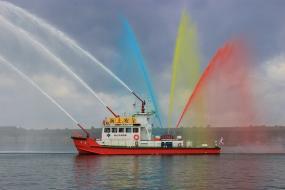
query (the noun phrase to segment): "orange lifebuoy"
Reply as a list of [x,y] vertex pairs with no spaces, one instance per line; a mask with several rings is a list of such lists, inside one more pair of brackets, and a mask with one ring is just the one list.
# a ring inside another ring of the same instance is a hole
[[134,137],[134,140],[139,140],[139,135],[134,135],[133,139]]

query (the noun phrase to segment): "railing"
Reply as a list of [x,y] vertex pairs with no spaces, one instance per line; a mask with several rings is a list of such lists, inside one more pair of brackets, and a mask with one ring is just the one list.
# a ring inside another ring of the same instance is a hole
[[104,140],[106,141],[101,141],[102,145],[115,146],[120,147],[124,146],[122,147],[160,147],[161,145],[161,143],[157,141],[138,141],[122,140]]
[[[161,147],[162,144],[161,143],[166,141],[140,141],[122,140],[104,140],[106,141],[101,141],[102,145],[112,146],[117,147]],[[183,141],[179,141],[178,140],[174,141],[171,141],[172,145],[172,147],[187,147],[191,147],[193,145],[188,143],[187,142],[186,146],[184,146],[184,145]]]

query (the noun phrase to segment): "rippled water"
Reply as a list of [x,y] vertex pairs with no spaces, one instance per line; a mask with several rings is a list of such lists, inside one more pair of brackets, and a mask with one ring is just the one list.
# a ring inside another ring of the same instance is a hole
[[0,189],[30,189],[28,190],[39,189],[281,189],[285,189],[285,154],[224,154],[217,156],[209,156],[205,155],[199,156],[79,156],[75,154],[0,154]]

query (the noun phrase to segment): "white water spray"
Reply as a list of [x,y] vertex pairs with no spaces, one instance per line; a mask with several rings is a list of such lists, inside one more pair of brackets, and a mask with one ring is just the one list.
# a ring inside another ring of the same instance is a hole
[[94,63],[101,67],[101,68],[111,76],[123,86],[130,92],[133,93],[133,90],[130,89],[126,83],[125,83],[118,77],[109,69],[91,54],[89,52],[82,48],[73,40],[65,34],[48,23],[42,19],[39,18],[33,15],[25,10],[10,3],[4,2],[0,2],[0,5],[4,7],[10,11],[13,12],[20,17],[25,17],[29,19],[27,20],[34,22],[34,23],[47,31],[55,37],[66,44],[75,51],[78,52],[87,57]]
[[50,96],[41,88],[30,78],[11,63],[9,62],[4,58],[0,55],[0,61],[3,65],[4,64],[21,76],[22,78],[28,82],[38,90],[47,98],[55,105],[68,117],[77,125],[80,123],[75,119],[54,99]]
[[108,110],[108,107],[103,101],[87,83],[86,83],[76,74],[59,58],[52,53],[52,52],[39,42],[31,35],[27,32],[19,27],[6,20],[4,17],[0,16],[0,22],[6,26],[12,31],[22,36],[22,37],[30,42],[36,47],[42,51],[50,58],[55,61],[55,63],[61,67],[76,79],[80,83],[90,92],[98,99],[100,103],[106,107]]

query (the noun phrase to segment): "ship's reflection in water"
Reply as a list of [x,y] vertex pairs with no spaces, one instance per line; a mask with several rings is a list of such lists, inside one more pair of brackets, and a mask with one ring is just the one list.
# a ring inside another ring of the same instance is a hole
[[81,189],[232,189],[249,189],[276,188],[285,187],[284,176],[285,167],[284,155],[279,155],[245,154],[241,155],[235,154],[227,154],[218,156],[209,156],[205,155],[199,156],[119,156],[77,155],[74,159],[74,178],[75,186]]

